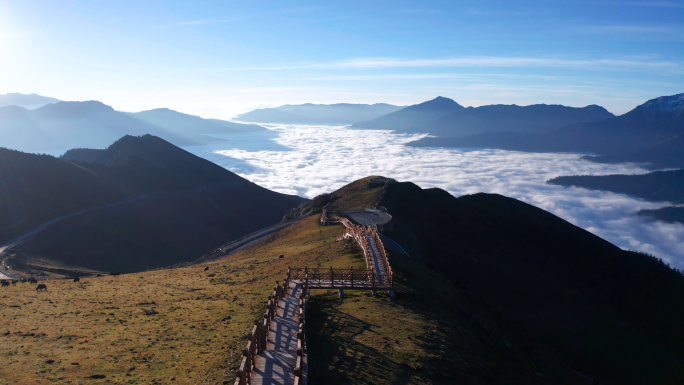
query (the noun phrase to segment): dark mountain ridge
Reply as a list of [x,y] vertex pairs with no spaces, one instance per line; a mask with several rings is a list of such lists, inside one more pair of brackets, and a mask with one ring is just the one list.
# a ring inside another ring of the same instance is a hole
[[578,108],[568,107],[560,105],[548,105],[542,104],[526,106],[508,105],[489,105],[478,107],[470,107],[464,108],[449,98],[439,97],[436,99],[406,108],[371,121],[354,124],[351,128],[382,129],[393,130],[404,133],[427,133],[431,135],[442,137],[462,137],[490,131],[511,131],[529,133],[545,132],[574,123],[604,120],[615,116],[602,107],[594,105]]
[[608,242],[547,212],[522,202],[494,194],[475,194],[456,198],[441,189],[422,189],[411,183],[390,184],[382,202],[394,218],[394,230],[388,234],[405,248],[413,258],[422,258],[437,271],[456,282],[511,322],[520,330],[537,336],[573,368],[604,383],[637,384],[649,383],[678,384],[684,379],[684,332],[680,326],[684,318],[684,276],[654,257],[622,250]]
[[576,108],[559,105],[538,104],[528,106],[506,105],[490,105],[478,107],[468,107],[443,117],[417,130],[441,137],[460,137],[490,131],[509,131],[533,133],[543,132],[579,122],[601,121],[615,116],[600,106],[592,105],[581,108]]
[[465,108],[452,100],[452,99],[439,96],[435,99],[418,104],[410,106],[369,121],[365,121],[353,124],[350,128],[371,129],[394,130],[402,132],[426,125],[442,117]]
[[637,211],[639,216],[647,217],[669,223],[679,223],[684,224],[684,207],[664,207],[659,209],[643,210]]
[[597,176],[593,175],[571,176],[562,176],[551,179],[547,183],[556,185],[567,186],[574,186],[598,190],[603,190],[626,194],[651,201],[660,202],[684,203],[684,170],[675,170],[671,171],[658,171],[640,175],[607,175]]
[[[564,176],[551,179],[546,183],[567,186],[576,186],[590,189],[603,190],[621,193],[656,202],[668,202],[674,204],[684,204],[684,170],[671,170],[669,171],[659,171],[641,175],[616,175],[594,176]],[[647,210],[640,210],[637,214],[644,217],[648,217],[670,223],[677,222],[684,224],[684,207],[664,207],[659,209]]]
[[[195,260],[208,250],[280,221],[283,213],[301,203],[304,199],[273,192],[258,186],[208,161],[191,154],[157,137],[147,135],[140,137],[125,136],[104,150],[80,150],[69,152],[61,159],[45,155],[36,155],[1,149],[0,154],[0,215],[0,245],[31,231],[49,220],[83,210],[91,210],[59,221],[5,251],[4,257],[13,258],[13,266],[26,264],[35,259],[46,260],[58,265],[100,270],[116,270],[130,272]],[[89,162],[70,160],[68,154],[86,153]]]

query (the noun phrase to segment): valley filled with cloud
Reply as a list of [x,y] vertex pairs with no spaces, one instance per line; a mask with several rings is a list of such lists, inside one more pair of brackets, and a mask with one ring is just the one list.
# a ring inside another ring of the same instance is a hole
[[574,187],[570,188],[545,184],[547,180],[558,176],[569,175],[641,174],[648,171],[636,165],[610,165],[590,163],[579,159],[580,154],[530,153],[484,149],[426,148],[409,147],[404,145],[425,135],[407,135],[375,130],[354,130],[338,126],[312,126],[268,124],[269,131],[255,134],[232,134],[221,137],[227,140],[219,145],[184,147],[188,151],[218,164],[266,188],[284,193],[310,197],[333,191],[356,179],[371,175],[382,175],[402,181],[411,181],[424,188],[437,187],[448,191],[455,196],[480,192],[502,194],[542,208],[623,248],[646,252],[661,258],[679,269],[684,268],[684,226],[649,220],[636,216],[638,210],[664,207],[667,203],[654,203],[620,194]]

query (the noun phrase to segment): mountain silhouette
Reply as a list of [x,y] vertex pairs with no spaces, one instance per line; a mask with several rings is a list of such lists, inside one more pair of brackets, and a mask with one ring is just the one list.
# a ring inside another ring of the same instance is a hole
[[8,93],[4,95],[0,95],[0,107],[8,106],[12,105],[22,107],[28,109],[33,109],[41,107],[45,105],[59,102],[59,100],[54,98],[33,94]]
[[20,107],[10,106],[0,108],[0,133],[5,147],[29,152],[36,152],[80,147],[103,148],[125,135],[141,135],[150,134],[159,136],[179,145],[199,143],[187,137],[181,136],[152,124],[143,121],[125,113],[118,112],[108,106],[96,101],[86,102],[61,102],[46,105],[34,110],[28,110]]
[[464,109],[463,107],[451,99],[439,96],[435,99],[418,104],[406,107],[397,111],[382,116],[372,120],[355,123],[350,128],[393,130],[405,132],[424,126],[456,111]]
[[593,105],[581,108],[576,108],[559,105],[551,105],[540,104],[527,106],[507,105],[490,105],[478,107],[470,107],[458,110],[414,131],[419,132],[424,132],[441,137],[461,137],[491,131],[508,131],[534,133],[547,131],[575,123],[594,121],[599,121],[614,117],[615,116],[600,106]]
[[[661,162],[657,155],[658,146],[668,149],[673,158],[679,159],[676,153],[680,145],[676,137],[684,132],[684,93],[652,99],[623,115],[597,122],[588,122],[569,125],[546,133],[536,134],[509,132],[489,132],[461,138],[425,138],[408,145],[419,147],[472,147],[497,148],[511,150],[543,152],[571,151],[576,152],[591,152],[602,155],[615,155],[617,159],[638,159],[649,162]],[[641,158],[630,158],[629,154],[639,153],[639,149],[655,148],[650,154],[641,152]]]
[[298,124],[348,124],[366,120],[373,119],[400,109],[403,107],[380,103],[370,105],[366,104],[352,104],[344,103],[325,105],[324,104],[310,104],[292,105],[288,105],[272,108],[259,109],[242,114],[235,117],[236,120],[248,122]]
[[243,124],[215,119],[206,119],[196,116],[182,113],[165,108],[160,108],[131,114],[144,121],[178,134],[212,134],[262,131],[267,129],[260,126]]
[[[125,136],[104,150],[76,150],[68,152],[62,159],[46,155],[29,154],[0,148],[0,244],[4,244],[34,230],[50,220],[85,210],[92,210],[58,221],[4,252],[17,254],[19,264],[38,258],[55,265],[130,272],[195,260],[211,249],[257,230],[280,222],[283,213],[303,202],[303,198],[276,193],[256,185],[221,167],[187,152],[157,137],[146,135],[141,137]],[[76,161],[71,155],[87,152],[91,162]]]
[[[260,129],[254,126],[218,121],[211,121],[169,110],[161,111],[150,111],[141,115],[144,119],[140,118],[135,115],[116,111],[111,107],[97,101],[84,102],[59,102],[31,110],[16,106],[8,106],[0,108],[0,135],[3,139],[2,145],[7,148],[30,152],[36,152],[66,150],[72,148],[104,148],[125,135],[141,136],[148,134],[160,137],[176,145],[184,145],[201,144],[216,140],[201,134],[205,131],[211,131],[206,127],[211,127],[214,132],[233,132],[240,128],[248,131]],[[155,124],[155,120],[164,125]]]
[[575,186],[589,189],[602,190],[625,194],[648,200],[648,201],[661,202],[684,203],[684,170],[673,170],[669,171],[658,171],[640,175],[588,175],[566,176],[556,177],[546,182],[550,184],[565,186]]

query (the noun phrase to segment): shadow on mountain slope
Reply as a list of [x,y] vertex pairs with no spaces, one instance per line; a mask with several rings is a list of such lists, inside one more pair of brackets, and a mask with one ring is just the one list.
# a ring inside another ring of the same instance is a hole
[[536,335],[577,370],[607,383],[636,384],[650,383],[674,384],[683,382],[684,332],[680,326],[684,320],[684,277],[655,258],[641,254],[624,251],[604,240],[545,211],[522,202],[494,194],[476,194],[456,198],[441,189],[422,189],[411,183],[391,184],[381,204],[394,216],[396,230],[388,235],[402,243],[412,257],[419,257],[450,279],[467,286],[472,294],[482,299],[523,331]]

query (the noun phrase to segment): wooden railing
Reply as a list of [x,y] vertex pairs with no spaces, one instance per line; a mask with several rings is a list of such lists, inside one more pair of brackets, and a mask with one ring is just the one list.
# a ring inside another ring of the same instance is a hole
[[286,296],[289,285],[289,280],[287,275],[285,281],[281,286],[277,281],[273,293],[269,297],[266,310],[262,319],[256,319],[251,331],[248,335],[248,341],[242,353],[242,358],[234,385],[247,385],[255,364],[255,359],[258,353],[266,349],[270,328],[270,321],[277,316],[277,312],[278,300]]
[[288,273],[291,279],[299,280],[309,288],[362,288],[367,289],[392,287],[393,281],[391,274],[378,274],[372,269],[355,269],[352,267],[348,269],[294,267],[288,268]]
[[389,276],[394,276],[387,256],[386,250],[378,232],[376,228],[371,228],[369,227],[368,231],[373,237],[378,247],[380,255],[380,263]]
[[387,257],[387,254],[383,243],[376,228],[358,226],[353,224],[346,218],[342,218],[339,222],[346,227],[345,231],[336,238],[337,242],[347,238],[354,238],[363,250],[366,263],[370,270],[374,270],[371,251],[366,235],[372,236],[377,246],[378,251],[380,255],[379,262],[387,274],[379,274],[376,271],[374,274],[379,277],[384,276],[390,282],[385,286],[393,286],[393,273]]
[[[294,385],[300,385],[303,383],[304,355],[306,352],[305,321],[308,302],[308,288],[306,282],[302,281],[301,286],[302,289],[299,294],[298,309],[298,317],[299,329],[297,333],[297,357],[294,370]],[[290,270],[288,267],[288,279],[290,276]]]

